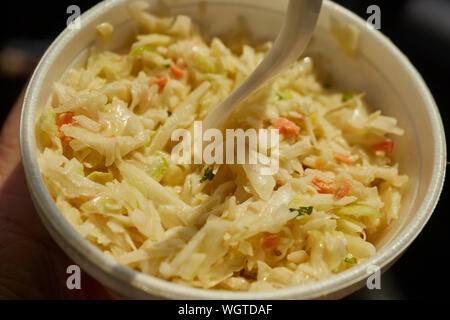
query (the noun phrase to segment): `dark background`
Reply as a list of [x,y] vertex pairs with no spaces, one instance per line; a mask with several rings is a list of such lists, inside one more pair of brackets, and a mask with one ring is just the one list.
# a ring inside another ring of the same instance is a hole
[[[445,126],[449,120],[450,94],[450,0],[390,0],[386,1],[368,0],[336,0],[365,19],[370,15],[366,13],[368,5],[376,4],[380,6],[382,17],[382,31],[406,54],[422,75],[430,88],[436,100]],[[1,5],[2,10],[0,48],[0,91],[1,97],[0,120],[1,125],[25,83],[39,57],[52,41],[65,27],[68,16],[66,12],[68,5],[77,4],[83,12],[99,1],[88,0],[54,1],[3,1]],[[450,261],[449,235],[450,223],[448,208],[445,203],[449,194],[448,178],[441,199],[432,218],[417,239],[391,269],[382,276],[382,290],[373,290],[363,289],[348,297],[348,299],[398,299],[441,298],[448,297],[447,289],[450,284],[447,261]]]

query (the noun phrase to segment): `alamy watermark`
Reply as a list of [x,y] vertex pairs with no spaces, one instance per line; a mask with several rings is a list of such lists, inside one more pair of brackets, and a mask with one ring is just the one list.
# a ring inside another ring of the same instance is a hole
[[68,5],[66,12],[67,14],[71,14],[68,18],[66,22],[67,28],[70,30],[77,30],[81,29],[81,10],[79,6],[77,5],[70,5],[69,7]]
[[[225,129],[225,140],[223,133],[218,129],[208,129],[203,132],[201,121],[195,121],[193,129],[193,137],[190,130],[182,129],[177,129],[172,133],[171,138],[172,142],[178,142],[173,148],[171,154],[171,160],[177,164],[241,164],[260,165],[260,175],[273,175],[278,171],[279,165],[279,129],[248,129],[245,131],[242,129]],[[206,146],[202,142],[207,142]]]
[[371,5],[367,8],[366,13],[370,15],[367,20],[367,24],[372,27],[378,30],[382,29],[381,28],[381,10],[379,6],[377,5]]
[[69,290],[81,290],[81,270],[79,266],[77,265],[71,265],[67,267],[66,272],[69,276],[68,276],[66,281],[66,285]]
[[375,265],[369,265],[366,269],[366,273],[368,277],[366,281],[366,287],[370,290],[380,290],[381,288],[381,268]]

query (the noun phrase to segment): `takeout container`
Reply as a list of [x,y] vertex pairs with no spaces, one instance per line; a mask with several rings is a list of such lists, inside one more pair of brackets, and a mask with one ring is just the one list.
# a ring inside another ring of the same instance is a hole
[[[60,214],[47,190],[39,171],[34,128],[38,110],[44,106],[50,94],[53,82],[58,81],[69,67],[82,63],[86,57],[87,49],[96,43],[95,25],[105,21],[112,23],[115,27],[115,36],[111,47],[116,50],[128,43],[135,30],[135,25],[127,14],[127,0],[111,0],[101,2],[81,16],[81,30],[64,30],[45,53],[34,73],[27,90],[24,102],[21,123],[21,150],[24,168],[31,194],[42,221],[58,245],[78,264],[87,272],[121,297],[142,299],[165,298],[188,299],[286,299],[337,298],[344,296],[366,284],[368,266],[373,265],[385,270],[393,263],[418,235],[430,217],[438,200],[444,180],[446,165],[446,147],[443,125],[434,100],[422,78],[406,57],[384,35],[370,27],[353,13],[330,1],[325,1],[318,24],[308,52],[318,59],[322,68],[329,72],[339,87],[366,93],[367,100],[373,109],[381,109],[384,114],[396,117],[406,134],[395,139],[396,145],[394,160],[399,163],[401,172],[409,175],[410,181],[408,189],[404,196],[400,219],[381,235],[376,244],[378,251],[374,257],[344,272],[314,283],[267,292],[230,292],[196,289],[172,283],[140,273],[119,264],[81,237]],[[163,11],[175,15],[181,13],[190,15],[202,30],[212,35],[228,35],[244,22],[255,38],[274,40],[281,26],[288,0],[210,0],[206,2],[190,0],[175,0],[157,1],[149,1],[152,11]],[[330,16],[342,23],[350,23],[357,27],[361,33],[357,59],[352,59],[339,50],[337,43],[329,32]]]

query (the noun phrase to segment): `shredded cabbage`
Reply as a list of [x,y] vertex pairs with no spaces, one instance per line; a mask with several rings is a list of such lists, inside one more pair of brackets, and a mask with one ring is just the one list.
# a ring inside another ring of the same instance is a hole
[[357,205],[353,205],[355,206],[350,206],[344,207],[339,209],[337,213],[340,215],[344,215],[358,217],[366,216],[373,217],[378,217],[378,218],[382,217],[382,215],[379,211],[374,208],[372,208],[367,206]]
[[86,177],[89,179],[95,182],[99,183],[104,184],[113,180],[114,178],[113,174],[110,172],[100,172],[96,171],[91,173]]

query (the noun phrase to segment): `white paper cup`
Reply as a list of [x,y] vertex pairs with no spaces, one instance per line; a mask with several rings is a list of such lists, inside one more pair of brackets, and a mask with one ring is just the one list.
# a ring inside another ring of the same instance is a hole
[[[370,259],[344,272],[314,283],[267,292],[230,292],[196,289],[172,283],[140,273],[119,264],[81,237],[60,214],[47,190],[39,171],[34,129],[38,110],[44,106],[50,94],[53,82],[59,80],[67,68],[80,63],[86,56],[86,49],[95,43],[96,35],[95,28],[97,24],[107,21],[113,24],[116,30],[112,48],[121,48],[133,34],[134,26],[127,13],[127,0],[112,0],[102,2],[81,16],[81,30],[65,30],[53,43],[41,60],[30,82],[24,103],[21,124],[21,150],[26,176],[35,205],[43,222],[54,239],[67,254],[87,272],[121,297],[150,299],[155,298],[199,299],[291,299],[338,298],[346,295],[366,284],[368,266],[374,265],[386,270],[415,239],[430,217],[438,200],[444,180],[446,165],[446,147],[443,125],[434,100],[422,78],[406,57],[381,33],[371,28],[361,19],[347,10],[329,1],[325,1],[309,52],[319,60],[321,66],[331,73],[335,81],[340,87],[367,93],[367,99],[370,105],[388,115],[396,117],[406,133],[403,137],[397,138],[394,158],[400,165],[400,170],[411,178],[408,190],[404,196],[400,219],[384,232],[377,243],[378,253]],[[164,2],[173,14],[183,13],[191,16],[204,30],[212,34],[227,34],[237,26],[239,19],[244,19],[255,37],[273,40],[281,26],[287,0],[272,1],[268,0],[209,0],[206,8],[199,8],[199,1],[189,0],[168,0]],[[342,23],[352,23],[362,32],[356,60],[349,58],[339,50],[335,41],[328,31],[330,15]],[[150,1],[153,10],[162,6],[156,4],[160,1]]]

